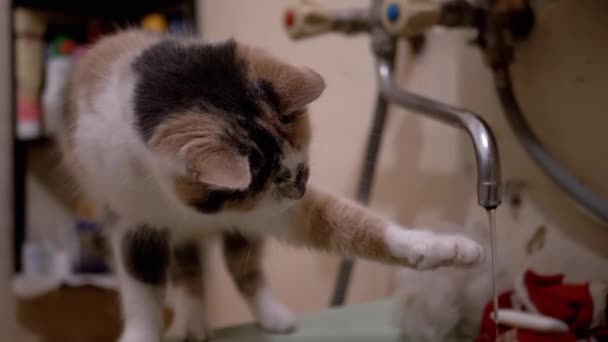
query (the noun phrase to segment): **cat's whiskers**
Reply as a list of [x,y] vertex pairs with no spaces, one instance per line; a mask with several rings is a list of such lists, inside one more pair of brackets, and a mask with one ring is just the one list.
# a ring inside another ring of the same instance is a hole
[[245,260],[245,272],[249,271],[248,270],[248,264],[250,255],[254,245],[257,240],[257,237],[254,237],[249,245]]
[[271,199],[276,202],[280,201],[279,200],[279,192],[278,185],[274,183],[271,192]]

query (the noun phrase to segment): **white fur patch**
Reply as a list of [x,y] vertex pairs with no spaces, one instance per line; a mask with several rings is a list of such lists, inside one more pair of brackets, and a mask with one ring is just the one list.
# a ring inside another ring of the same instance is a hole
[[394,320],[407,340],[425,342],[444,341],[455,334],[462,317],[461,312],[464,308],[461,302],[462,293],[461,280],[462,276],[453,274],[444,270],[421,272],[411,269],[403,268],[397,275],[399,282],[403,285],[396,290],[394,305],[395,311]]
[[195,297],[183,288],[169,287],[167,290],[167,301],[171,306],[174,312],[174,316],[170,326],[166,334],[165,339],[171,341],[207,341],[211,336],[211,332],[202,300],[202,298]]
[[284,333],[289,332],[295,329],[296,321],[295,315],[284,305],[278,300],[270,288],[264,286],[260,288],[256,294],[248,302],[258,322],[263,329],[269,332],[280,333]]
[[291,174],[295,176],[297,169],[298,165],[302,163],[306,160],[306,155],[302,152],[289,149],[286,149],[287,152],[283,160],[283,164],[293,173]]
[[419,269],[430,269],[442,266],[473,266],[479,263],[483,260],[483,249],[478,243],[465,237],[456,235],[447,235],[435,234],[429,231],[421,230],[407,230],[399,226],[393,225],[389,225],[385,232],[385,241],[392,255],[398,258],[404,259],[407,264]]
[[[124,330],[118,342],[154,342],[159,341],[163,322],[161,308],[161,303],[162,299],[156,288],[145,285],[130,276],[126,270],[123,263],[117,260],[116,265],[116,270],[120,284],[120,291],[124,320]],[[113,232],[112,237],[112,245],[114,253],[120,253],[121,235],[119,232]]]

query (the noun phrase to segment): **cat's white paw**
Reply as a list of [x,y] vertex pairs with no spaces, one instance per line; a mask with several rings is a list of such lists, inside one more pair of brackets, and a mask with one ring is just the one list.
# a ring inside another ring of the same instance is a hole
[[163,342],[197,342],[210,341],[212,334],[212,329],[210,328],[202,298],[187,290],[185,286],[170,286],[166,292],[166,300],[171,306],[173,313],[173,318],[169,327],[166,332]]
[[192,317],[188,317],[188,320],[184,320],[184,318],[179,315],[175,315],[172,323],[166,333],[163,342],[202,342],[211,340],[212,332],[206,321],[197,315]]
[[249,300],[249,304],[261,328],[267,332],[276,333],[289,333],[296,329],[296,317],[291,311],[276,298],[274,294],[269,288],[264,286],[260,288],[254,296]]
[[390,251],[397,258],[402,259],[410,266],[421,270],[436,268],[442,266],[475,266],[483,261],[483,248],[476,242],[463,236],[435,234],[429,231],[419,230],[407,230],[397,226],[388,226],[385,237]]
[[296,316],[285,306],[280,302],[276,301],[266,305],[257,312],[257,320],[262,329],[268,332],[275,333],[289,333],[296,329]]

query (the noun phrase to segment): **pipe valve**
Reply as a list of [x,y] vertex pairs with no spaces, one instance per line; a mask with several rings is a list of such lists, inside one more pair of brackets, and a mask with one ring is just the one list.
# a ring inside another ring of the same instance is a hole
[[310,0],[300,0],[299,2],[289,7],[284,14],[284,25],[289,36],[293,39],[300,39],[334,31],[348,34],[352,34],[360,32],[367,32],[372,25],[372,17],[370,14],[370,10],[366,8],[362,9],[333,10],[329,9]]
[[381,10],[381,22],[387,32],[395,36],[411,36],[420,34],[432,27],[440,24],[442,15],[442,7],[438,4],[425,0],[385,0],[382,5]]

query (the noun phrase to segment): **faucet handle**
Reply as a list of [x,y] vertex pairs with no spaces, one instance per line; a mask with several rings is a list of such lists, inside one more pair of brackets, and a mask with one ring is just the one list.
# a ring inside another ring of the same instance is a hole
[[411,36],[419,34],[432,27],[440,23],[442,10],[441,5],[427,0],[384,0],[381,9],[381,20],[384,27],[390,34],[398,36]]
[[284,15],[284,24],[290,37],[293,39],[298,39],[316,35],[331,31],[334,25],[334,18],[331,12],[326,8],[310,0],[302,0],[287,9]]

